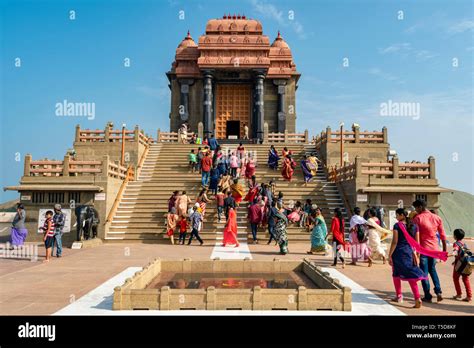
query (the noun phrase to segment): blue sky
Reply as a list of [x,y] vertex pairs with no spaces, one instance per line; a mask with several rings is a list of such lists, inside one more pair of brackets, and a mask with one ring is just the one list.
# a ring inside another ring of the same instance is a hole
[[[207,19],[222,17],[224,13],[239,13],[262,21],[264,33],[273,41],[279,29],[290,46],[298,71],[302,73],[297,94],[297,126],[300,131],[308,127],[310,134],[317,134],[329,124],[335,129],[340,122],[360,124],[362,129],[373,130],[388,126],[390,146],[398,151],[401,160],[426,160],[430,154],[437,158],[437,175],[442,186],[474,193],[473,172],[473,35],[474,25],[472,1],[274,1],[252,0],[228,1],[147,1],[141,0],[103,1],[17,1],[1,1],[1,76],[0,94],[1,130],[1,187],[16,184],[22,174],[24,154],[30,153],[36,158],[62,158],[67,148],[72,146],[75,125],[79,123],[85,128],[103,128],[108,120],[132,126],[138,124],[150,134],[156,134],[157,128],[168,129],[169,95],[165,73],[170,69],[177,46],[189,30],[196,41],[204,32]],[[96,114],[94,121],[83,117],[59,117],[55,115],[55,104],[66,99],[75,102],[95,102]],[[388,101],[420,103],[420,117],[380,117],[380,104]],[[1,192],[0,201],[17,197],[15,192]],[[130,58],[131,67],[124,67],[124,58]],[[21,58],[21,67],[15,67],[15,58]],[[349,58],[349,67],[343,67],[343,58]],[[71,10],[75,11],[75,21],[69,18]],[[184,19],[180,19],[180,11],[184,11]]]

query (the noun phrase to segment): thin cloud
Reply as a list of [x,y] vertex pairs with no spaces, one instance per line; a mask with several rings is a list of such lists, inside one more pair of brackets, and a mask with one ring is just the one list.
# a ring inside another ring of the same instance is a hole
[[383,79],[389,81],[400,83],[404,83],[405,82],[398,77],[382,70],[379,68],[372,68],[368,70],[368,73],[372,75]]
[[420,49],[413,48],[411,44],[406,42],[404,43],[394,43],[387,47],[383,48],[379,48],[379,53],[383,55],[390,54],[401,54],[405,56],[410,56],[414,57],[417,62],[426,61],[435,57],[439,55],[428,50]]
[[279,9],[274,5],[265,1],[254,0],[250,0],[254,11],[261,16],[276,21],[280,25],[284,27],[289,27],[297,34],[300,39],[306,39],[306,33],[303,26],[299,21],[285,17],[283,11]]
[[411,50],[411,44],[409,43],[396,43],[387,47],[379,49],[379,52],[382,54],[394,53],[395,52]]
[[473,31],[474,29],[474,21],[472,20],[463,20],[459,22],[452,25],[447,29],[448,33],[454,34],[458,33],[462,33],[466,31]]

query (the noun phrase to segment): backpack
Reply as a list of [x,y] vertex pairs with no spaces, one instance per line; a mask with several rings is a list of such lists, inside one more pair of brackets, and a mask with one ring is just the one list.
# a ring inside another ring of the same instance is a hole
[[359,243],[363,243],[367,242],[368,238],[368,232],[367,228],[363,225],[359,224],[355,225],[352,230],[356,235],[359,242]]
[[474,267],[474,257],[471,250],[468,248],[466,244],[463,244],[457,241],[455,243],[459,248],[459,252],[457,260],[455,264],[455,271],[460,274],[463,275],[469,275],[471,274]]

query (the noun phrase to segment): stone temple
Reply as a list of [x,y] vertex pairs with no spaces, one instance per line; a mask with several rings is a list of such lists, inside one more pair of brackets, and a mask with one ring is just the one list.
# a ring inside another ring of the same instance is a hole
[[244,16],[229,15],[219,19],[212,19],[207,22],[205,33],[195,42],[189,32],[179,45],[171,69],[167,74],[171,91],[170,131],[176,131],[181,123],[188,121],[192,130],[197,130],[201,121],[203,126],[203,135],[215,134],[217,139],[242,138],[245,125],[249,127],[250,138],[263,140],[264,124],[268,123],[268,132],[282,133],[286,130],[291,133],[295,132],[296,106],[295,94],[299,77],[290,48],[279,32],[272,43],[267,35],[263,34],[262,24],[258,20],[249,19]]

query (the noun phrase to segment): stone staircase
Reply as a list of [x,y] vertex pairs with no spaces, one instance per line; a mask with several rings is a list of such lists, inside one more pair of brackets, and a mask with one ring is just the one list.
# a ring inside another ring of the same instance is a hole
[[[199,145],[187,145],[175,143],[159,143],[151,145],[138,178],[134,181],[128,183],[105,238],[109,242],[120,242],[169,243],[165,227],[168,200],[174,190],[185,190],[194,202],[201,188],[201,177],[199,173],[191,173],[188,168],[187,155],[193,147],[196,151]],[[257,160],[256,176],[259,183],[274,180],[276,184],[276,191],[283,191],[285,203],[291,200],[304,202],[307,198],[311,198],[323,211],[327,223],[329,226],[333,209],[338,206],[343,208],[343,204],[336,185],[328,181],[323,168],[319,168],[317,175],[307,186],[303,186],[303,177],[299,163],[303,155],[315,151],[311,145],[295,144],[280,144],[275,146],[279,152],[285,146],[292,150],[295,160],[298,164],[292,182],[287,182],[281,177],[280,170],[272,171],[267,165],[268,145],[245,144],[246,151],[251,151]],[[207,205],[203,228],[200,234],[205,242],[214,242],[222,238],[225,221],[217,222],[217,209],[214,201]],[[237,210],[238,238],[243,241],[251,237],[250,228],[247,224],[247,204],[243,201],[241,205]],[[290,225],[288,229],[289,242],[308,242],[311,234],[297,226]],[[266,241],[268,237],[267,231],[258,231],[260,242]],[[236,149],[237,144],[223,144],[223,150]]]

